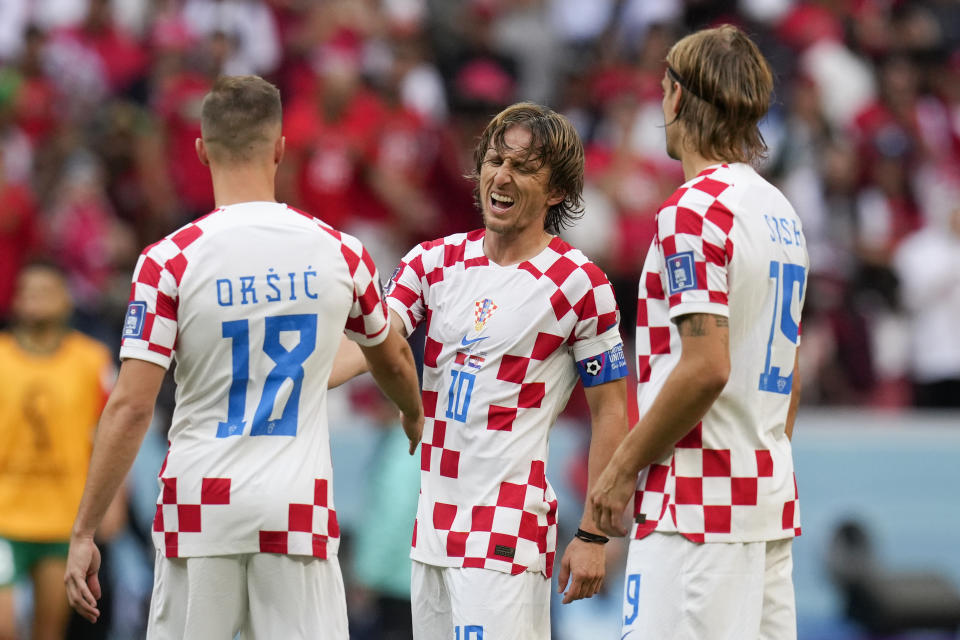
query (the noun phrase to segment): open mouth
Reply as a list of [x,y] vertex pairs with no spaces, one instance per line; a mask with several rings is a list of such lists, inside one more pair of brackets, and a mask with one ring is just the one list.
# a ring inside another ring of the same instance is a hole
[[511,208],[514,203],[514,199],[508,196],[492,192],[490,193],[490,206],[493,211],[500,213],[504,212]]

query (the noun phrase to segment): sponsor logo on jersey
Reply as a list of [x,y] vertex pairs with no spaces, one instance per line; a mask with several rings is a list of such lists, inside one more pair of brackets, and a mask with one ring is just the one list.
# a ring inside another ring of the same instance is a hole
[[146,311],[146,303],[142,301],[129,302],[127,313],[125,318],[122,338],[132,338],[141,339],[143,330]]
[[475,338],[475,339],[468,340],[465,334],[461,340],[460,346],[465,347],[470,347],[476,343],[481,341],[487,339],[487,336]]
[[478,332],[483,329],[498,307],[492,299],[486,298],[475,302],[475,330]]
[[669,292],[672,295],[687,290],[697,288],[697,282],[694,264],[694,258],[692,250],[670,255],[666,260]]

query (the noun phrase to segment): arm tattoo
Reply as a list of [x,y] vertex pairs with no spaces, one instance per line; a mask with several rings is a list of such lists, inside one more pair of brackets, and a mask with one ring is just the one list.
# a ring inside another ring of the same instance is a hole
[[680,318],[678,322],[678,330],[681,336],[688,337],[701,337],[707,334],[706,326],[707,314],[690,314]]
[[677,322],[679,332],[682,337],[701,337],[707,335],[710,320],[713,319],[716,327],[729,327],[729,322],[728,318],[711,314],[691,314],[680,317]]

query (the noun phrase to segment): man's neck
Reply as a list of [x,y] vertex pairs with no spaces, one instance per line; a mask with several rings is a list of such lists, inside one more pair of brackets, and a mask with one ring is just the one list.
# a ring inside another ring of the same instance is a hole
[[541,228],[538,232],[500,233],[487,229],[484,237],[483,248],[484,253],[488,259],[501,266],[517,264],[534,257],[544,250],[554,237]]
[[275,190],[275,168],[253,164],[237,164],[224,166],[211,166],[211,175],[216,206],[219,207],[246,202],[263,201],[276,201]]
[[684,180],[688,181],[695,177],[705,169],[710,166],[726,162],[723,160],[710,158],[706,158],[697,152],[685,152],[682,156],[681,161],[684,174]]
[[61,344],[68,331],[67,327],[58,324],[32,327],[21,326],[12,328],[12,333],[20,347],[27,352],[38,354],[47,354],[55,352]]

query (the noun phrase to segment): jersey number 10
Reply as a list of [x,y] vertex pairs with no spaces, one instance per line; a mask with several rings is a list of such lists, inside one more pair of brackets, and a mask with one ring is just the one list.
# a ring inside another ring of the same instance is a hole
[[[297,432],[299,400],[304,374],[303,363],[316,348],[317,314],[296,314],[264,317],[265,329],[262,351],[276,364],[267,376],[253,418],[250,435],[278,435],[295,436]],[[217,437],[221,438],[243,434],[246,424],[245,418],[246,396],[249,379],[249,319],[222,322],[222,336],[232,341],[232,381],[229,389],[228,412],[227,419],[218,424]],[[292,387],[280,417],[272,419],[281,385],[289,379],[292,383]],[[298,332],[299,342],[289,350],[280,342],[280,334],[285,331]]]
[[[773,363],[774,348],[778,353],[783,353],[782,347],[786,346],[785,340],[795,347],[799,339],[799,323],[792,316],[792,307],[795,300],[799,309],[805,281],[805,268],[801,265],[770,261],[769,277],[774,280],[775,291],[774,310],[765,356],[764,369],[759,378],[759,390],[782,394],[791,394],[792,388],[794,358],[791,354],[789,362]],[[789,375],[783,376],[781,364],[789,368]],[[790,350],[794,355],[796,350]]]

